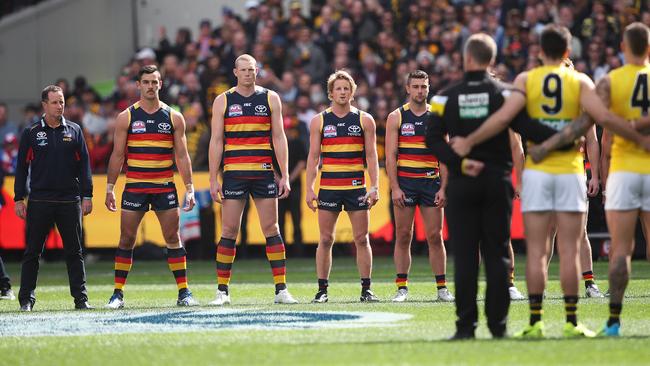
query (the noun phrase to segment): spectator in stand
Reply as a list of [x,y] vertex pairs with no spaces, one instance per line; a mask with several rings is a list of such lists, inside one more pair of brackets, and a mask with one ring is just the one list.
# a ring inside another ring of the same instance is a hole
[[6,103],[0,101],[0,141],[4,141],[6,136],[10,134],[18,135],[18,125],[14,122],[9,120],[8,111],[8,107]]

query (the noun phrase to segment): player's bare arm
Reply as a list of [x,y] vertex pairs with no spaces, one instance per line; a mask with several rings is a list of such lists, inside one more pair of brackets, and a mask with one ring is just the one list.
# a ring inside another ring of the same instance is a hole
[[366,158],[368,173],[370,180],[370,187],[367,193],[367,201],[370,208],[375,205],[379,199],[378,184],[379,174],[378,159],[376,147],[376,125],[373,117],[367,113],[363,113],[362,118],[362,122],[364,130],[364,139]]
[[306,201],[307,205],[312,211],[316,212],[318,198],[314,191],[314,187],[321,153],[321,132],[322,114],[318,114],[313,117],[310,123],[310,147],[307,160],[306,179]]
[[286,198],[290,192],[290,188],[288,166],[288,146],[282,120],[282,105],[277,92],[269,91],[270,104],[272,113],[271,114],[271,130],[273,142],[273,146],[277,161],[279,165],[281,177],[279,182],[278,193],[280,199]]
[[385,168],[390,182],[391,194],[391,198],[395,206],[402,208],[404,205],[405,196],[398,183],[397,170],[398,135],[399,114],[399,110],[395,110],[388,115],[386,125],[385,148]]
[[186,204],[183,208],[184,211],[189,211],[194,207],[195,203],[194,188],[192,180],[192,169],[191,162],[187,148],[187,144],[185,132],[186,124],[183,115],[176,111],[172,111],[174,126],[174,146],[176,166],[186,188],[185,199]]
[[218,180],[217,174],[218,175],[223,154],[224,142],[224,117],[223,113],[225,108],[226,99],[225,94],[221,94],[213,101],[211,127],[211,136],[209,144],[209,168],[210,190],[212,199],[220,204],[223,196],[222,188]]
[[113,212],[117,211],[114,190],[114,186],[120,173],[124,163],[125,155],[129,124],[129,112],[128,109],[119,114],[116,119],[113,143],[113,150],[109,162],[107,170],[107,188],[105,204],[108,209]]

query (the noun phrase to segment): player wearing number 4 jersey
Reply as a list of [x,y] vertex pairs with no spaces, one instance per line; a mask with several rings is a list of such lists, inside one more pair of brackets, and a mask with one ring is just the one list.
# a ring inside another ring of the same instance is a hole
[[[544,325],[541,319],[543,294],[546,281],[546,264],[550,249],[549,226],[555,216],[557,224],[558,246],[560,257],[560,278],[564,294],[566,317],[564,332],[566,337],[586,337],[595,335],[578,322],[576,313],[579,287],[579,243],[585,221],[587,207],[583,161],[578,148],[568,151],[551,152],[546,159],[538,163],[532,160],[529,155],[523,176],[522,208],[527,242],[527,281],[530,305],[530,321],[528,327],[515,335],[523,337],[544,337]],[[574,120],[579,118],[581,107],[599,123],[628,139],[641,144],[644,140],[624,119],[608,111],[598,98],[592,81],[585,75],[563,65],[563,60],[568,56],[571,36],[566,28],[555,25],[547,25],[541,33],[541,58],[544,65],[518,75],[514,83],[515,90],[499,111],[468,137],[454,142],[454,150],[461,155],[467,154],[475,144],[485,140],[507,126],[510,120],[525,106],[530,116],[560,130],[568,125],[575,129],[583,124]]]

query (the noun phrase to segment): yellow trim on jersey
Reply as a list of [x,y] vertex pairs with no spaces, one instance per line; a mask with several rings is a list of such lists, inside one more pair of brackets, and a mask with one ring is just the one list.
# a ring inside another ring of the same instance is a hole
[[269,110],[272,115],[273,111],[270,97],[271,97],[270,91],[267,91],[267,102],[269,106]]
[[319,113],[320,117],[320,133],[322,134],[324,123],[324,113]]
[[128,117],[127,119],[129,123],[128,124],[128,129],[132,128],[131,127],[131,115],[130,108],[127,108],[126,111],[127,111]]
[[[630,120],[638,119],[642,114],[641,108],[632,106],[633,95],[640,74],[647,74],[646,78],[650,78],[650,65],[648,64],[642,66],[629,64],[614,70],[609,73],[610,79],[610,108],[612,112],[625,119]],[[614,134],[611,152],[610,173],[621,171],[643,174],[650,174],[650,154],[632,142]]]
[[[224,165],[224,171],[262,171],[271,170],[272,168],[271,164],[266,163],[230,163]],[[263,165],[267,164],[267,168]]]
[[128,159],[127,165],[131,167],[148,168],[168,168],[172,166],[172,160],[144,160],[132,159]]
[[324,164],[321,169],[322,172],[357,172],[365,170],[363,164]]
[[127,144],[127,146],[134,147],[147,147],[168,148],[173,148],[173,141],[155,141],[151,140],[143,141],[133,140],[129,140]]
[[398,144],[398,148],[412,148],[425,149],[426,147],[425,143],[413,143],[399,142]]
[[352,152],[363,151],[365,145],[361,144],[339,144],[337,145],[322,145],[321,148],[321,152]]
[[437,162],[428,162],[416,161],[400,159],[397,163],[397,166],[400,167],[422,168],[438,168],[439,166]]
[[148,178],[145,179],[129,178],[127,176],[126,183],[147,183],[160,184],[164,184],[173,182],[173,177],[167,178],[156,178],[158,179]]
[[226,144],[225,147],[224,151],[246,150],[271,150],[271,146],[269,142],[265,144],[246,144],[242,145]]
[[239,132],[260,131],[269,131],[271,128],[270,124],[235,124],[233,125],[225,125],[225,131],[228,132]]
[[366,187],[365,182],[363,185],[351,186],[353,185],[347,186],[334,186],[320,185],[320,189],[333,190],[341,191],[348,190],[354,190],[364,188]]
[[136,109],[140,108],[140,104],[141,103],[137,102],[133,104],[133,108]]
[[357,109],[357,111],[359,114],[359,124],[362,130],[362,131],[366,131],[365,130],[363,123],[363,111]]
[[176,127],[174,119],[174,111],[171,107],[167,107],[169,108],[169,112],[170,120],[172,127],[174,128]]

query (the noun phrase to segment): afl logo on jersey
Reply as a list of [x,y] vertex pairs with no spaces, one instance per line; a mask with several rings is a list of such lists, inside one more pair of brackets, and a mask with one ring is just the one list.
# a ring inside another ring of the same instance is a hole
[[326,125],[323,130],[323,133],[324,137],[336,137],[337,135],[337,130],[336,126],[332,125]]
[[243,114],[242,107],[241,105],[237,104],[232,104],[228,109],[228,115],[229,117],[240,116]]
[[166,123],[160,123],[158,124],[158,128],[160,133],[169,133],[171,129],[171,124],[164,122]]
[[352,125],[348,127],[348,131],[349,135],[354,136],[360,136],[361,128],[360,126],[356,125]]
[[411,123],[404,123],[401,127],[401,134],[404,136],[414,136],[415,134],[415,125]]
[[134,121],[131,126],[132,133],[145,133],[146,131],[146,127],[145,122],[141,121]]
[[256,115],[259,114],[263,114],[265,115],[268,109],[266,106],[262,105],[256,105],[255,108]]

